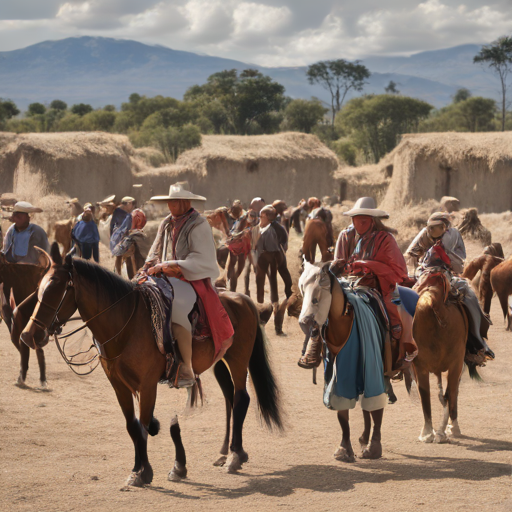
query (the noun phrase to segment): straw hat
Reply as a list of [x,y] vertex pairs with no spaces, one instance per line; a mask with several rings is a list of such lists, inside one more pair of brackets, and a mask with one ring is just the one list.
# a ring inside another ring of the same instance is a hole
[[121,199],[121,203],[123,203],[134,202],[135,200],[136,199],[130,196],[126,196]]
[[98,204],[102,206],[115,205],[115,194],[110,196],[109,196],[102,201],[101,200]]
[[154,196],[150,198],[150,201],[169,201],[174,199],[193,200],[206,201],[206,198],[202,196],[194,194],[188,190],[185,189],[181,183],[177,183],[170,186],[169,195],[165,196]]
[[360,215],[365,215],[378,218],[389,218],[389,214],[382,210],[377,209],[375,200],[371,197],[362,197],[357,200],[352,209],[348,211],[343,213],[343,215],[352,217]]
[[70,205],[73,204],[78,204],[79,202],[78,198],[74,197],[76,198],[69,199],[65,201],[65,203]]
[[31,203],[24,201],[20,201],[15,204],[13,209],[13,213],[40,213],[44,211],[40,208],[34,207]]

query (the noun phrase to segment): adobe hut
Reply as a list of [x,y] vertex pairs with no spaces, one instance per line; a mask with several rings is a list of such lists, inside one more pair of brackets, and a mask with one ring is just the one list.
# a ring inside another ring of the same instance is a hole
[[132,193],[132,169],[136,164],[133,155],[133,149],[126,136],[92,132],[61,133],[0,134],[0,177],[2,184],[2,192],[13,192],[21,198],[29,200],[50,195],[59,195],[76,197],[82,202],[99,200],[113,193],[122,196]]
[[502,133],[436,133],[404,135],[400,144],[392,153],[392,179],[382,205],[383,209],[397,210],[408,204],[413,204],[430,199],[440,200],[444,196],[454,196],[459,199],[462,207],[476,207],[481,212],[502,212],[512,209],[512,132]]
[[246,206],[254,196],[263,197],[268,203],[277,198],[285,200],[290,205],[297,204],[301,198],[308,196],[322,196],[333,193],[333,172],[339,167],[336,155],[318,140],[316,136],[299,133],[283,133],[272,135],[250,136],[234,136],[206,135],[202,137],[202,145],[183,153],[178,159],[176,164],[137,174],[135,179],[142,184],[145,195],[165,192],[173,181],[188,181],[193,192],[207,197],[206,209],[229,204],[236,199],[240,199]]

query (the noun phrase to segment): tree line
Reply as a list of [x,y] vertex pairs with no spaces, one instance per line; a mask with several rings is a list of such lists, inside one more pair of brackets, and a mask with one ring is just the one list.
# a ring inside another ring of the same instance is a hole
[[126,134],[135,147],[154,146],[160,150],[166,161],[174,161],[182,151],[201,144],[201,134],[228,134],[245,135],[270,134],[285,131],[297,131],[315,134],[349,165],[376,162],[395,147],[403,133],[438,131],[489,131],[512,128],[512,119],[507,116],[507,78],[512,66],[512,38],[504,37],[481,49],[473,62],[487,64],[498,76],[502,85],[501,112],[493,99],[472,96],[466,88],[459,89],[448,106],[438,109],[423,101],[402,95],[398,89],[400,85],[391,81],[382,94],[364,94],[346,101],[350,92],[363,93],[371,72],[359,61],[351,62],[341,59],[318,62],[307,67],[306,78],[311,84],[319,84],[329,92],[331,100],[327,108],[319,99],[293,99],[285,95],[285,87],[254,69],[220,71],[209,76],[205,84],[189,87],[182,100],[163,96],[147,97],[134,93],[117,109],[113,104],[97,109],[88,104],[81,103],[70,106],[58,98],[49,104],[31,103],[24,115],[11,100],[0,100],[0,129],[18,133],[29,132],[99,131]]

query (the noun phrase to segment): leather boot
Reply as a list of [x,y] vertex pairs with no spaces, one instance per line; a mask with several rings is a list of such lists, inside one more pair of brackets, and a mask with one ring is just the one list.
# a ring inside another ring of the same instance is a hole
[[321,362],[321,355],[323,343],[319,328],[314,330],[309,341],[304,355],[299,359],[298,364],[301,368],[307,369],[311,369],[315,368],[319,366]]

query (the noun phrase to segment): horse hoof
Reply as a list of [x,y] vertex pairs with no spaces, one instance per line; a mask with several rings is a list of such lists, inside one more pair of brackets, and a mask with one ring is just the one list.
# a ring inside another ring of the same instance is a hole
[[457,438],[462,437],[462,434],[460,429],[458,425],[449,425],[448,424],[447,429],[449,429],[449,433],[450,437]]
[[361,451],[364,452],[368,445],[368,440],[365,440],[364,436],[362,434],[359,439],[359,443],[361,448]]
[[29,387],[21,377],[19,377],[15,383],[14,385],[20,388],[21,389],[29,389]]
[[48,385],[47,381],[40,381],[40,383],[38,389],[42,391],[51,391],[51,390],[48,386]]
[[370,460],[378,459],[382,457],[382,446],[380,442],[378,441],[374,441],[372,440],[369,446],[363,450],[362,457],[364,459],[372,459]]
[[169,481],[178,482],[187,477],[187,468],[176,461],[175,460],[175,464],[173,468],[169,473],[168,475],[168,479]]
[[355,457],[353,453],[351,454],[350,455],[346,448],[340,446],[336,451],[334,454],[334,458],[339,461],[348,463],[352,463],[355,462]]
[[141,475],[142,471],[137,471],[139,472],[132,472],[128,478],[126,483],[126,487],[143,487],[144,483]]
[[435,438],[435,434],[432,432],[426,435],[422,434],[418,437],[419,441],[420,441],[424,443],[433,443]]
[[235,474],[240,470],[242,469],[242,463],[239,455],[235,452],[231,453],[227,467],[227,472],[230,474]]
[[448,436],[447,436],[445,432],[436,432],[434,442],[437,444],[444,444],[449,442]]
[[227,460],[227,456],[226,455],[222,455],[212,464],[217,467],[221,467],[225,465]]

